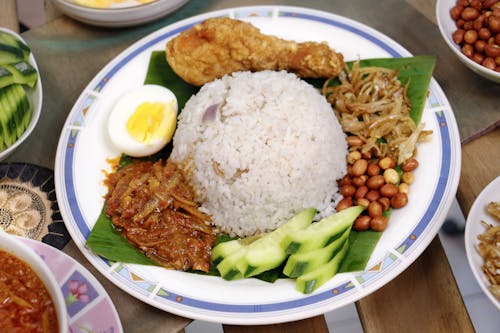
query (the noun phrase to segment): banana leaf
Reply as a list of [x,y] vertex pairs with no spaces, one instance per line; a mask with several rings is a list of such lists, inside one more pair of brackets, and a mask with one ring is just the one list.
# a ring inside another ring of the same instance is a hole
[[[361,60],[361,66],[377,66],[397,69],[399,79],[404,83],[410,80],[408,96],[412,105],[411,114],[417,124],[421,119],[428,87],[436,59],[431,56],[417,56],[419,57],[403,58],[371,59]],[[87,247],[95,253],[113,261],[149,265],[156,265],[124,238],[113,226],[110,220],[105,214],[103,209],[86,242]],[[199,88],[191,86],[178,77],[169,66],[163,51],[153,51],[149,62],[145,83],[162,85],[167,87],[174,92],[178,100],[179,110],[183,108],[188,99],[197,92]],[[370,232],[358,232],[352,231],[350,237],[350,246],[341,268],[342,272],[362,270],[366,264],[382,233]],[[282,276],[280,270],[264,273],[261,279],[271,281]],[[307,80],[312,84],[318,87],[323,86],[324,80]],[[122,155],[122,164],[130,163],[130,158]],[[167,158],[171,148],[169,147],[166,154],[162,154],[161,158]],[[218,241],[227,240],[222,235]],[[207,274],[217,274],[212,271]]]

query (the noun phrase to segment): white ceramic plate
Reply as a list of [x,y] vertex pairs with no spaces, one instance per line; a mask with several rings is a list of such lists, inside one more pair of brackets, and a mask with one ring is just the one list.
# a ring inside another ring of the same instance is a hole
[[111,107],[122,93],[141,85],[144,79],[151,51],[164,49],[166,41],[196,23],[213,16],[228,16],[250,21],[265,33],[298,40],[326,40],[347,59],[410,56],[409,52],[392,40],[371,28],[351,20],[325,12],[294,7],[243,7],[209,13],[184,20],[155,32],[132,45],[102,69],[82,93],[68,117],[60,137],[55,166],[56,190],[61,211],[73,239],[92,264],[119,287],[147,303],[175,314],[196,319],[235,324],[264,324],[297,320],[326,312],[355,301],[388,283],[416,259],[437,233],[449,209],[457,188],[460,171],[460,147],[458,131],[451,107],[436,81],[432,80],[423,118],[427,129],[433,130],[432,142],[420,146],[418,156],[421,166],[415,171],[416,181],[411,188],[410,205],[393,213],[390,226],[384,233],[368,264],[366,272],[339,274],[314,293],[305,296],[295,290],[293,280],[283,279],[271,284],[253,279],[247,279],[229,282],[219,278],[168,270],[162,268],[109,262],[95,255],[85,247],[85,242],[101,210],[106,189],[103,184],[104,170],[110,170],[106,158],[118,156],[119,152],[110,144],[105,131],[105,123]]
[[[32,117],[28,126],[24,133],[21,135],[15,143],[6,149],[0,152],[0,161],[6,158],[16,149],[24,142],[34,129],[39,119],[41,112],[43,95],[41,79],[40,72],[37,65],[35,58],[32,52],[31,53],[28,60],[31,65],[35,68],[38,73],[38,79],[36,84],[34,88],[25,88],[33,111]],[[26,44],[23,38],[18,34],[11,30],[6,28],[0,27],[0,31],[3,31],[12,35],[19,39]]]
[[138,1],[128,0],[120,4],[114,5],[109,8],[94,8],[80,5],[70,0],[52,0],[63,13],[76,20],[92,25],[104,27],[125,27],[134,26],[154,21],[176,10],[189,1],[187,0],[156,0],[149,3],[142,4]]
[[122,326],[117,312],[109,296],[98,280],[84,267],[69,256],[53,247],[42,242],[24,238],[20,238],[23,242],[36,252],[46,263],[48,267],[52,272],[61,289],[65,301],[69,326],[71,332],[114,332],[119,333],[123,332]]
[[436,16],[439,29],[444,40],[458,59],[470,69],[476,73],[496,83],[500,83],[500,72],[496,72],[478,64],[467,57],[462,53],[459,46],[453,41],[452,36],[453,32],[455,32],[457,28],[453,20],[450,15],[450,9],[456,4],[456,0],[438,0],[436,4]]
[[487,213],[486,206],[489,202],[500,202],[500,176],[499,176],[484,188],[474,202],[467,217],[465,232],[465,247],[468,261],[472,271],[482,290],[495,306],[500,310],[500,300],[494,297],[488,288],[490,284],[481,268],[484,262],[477,250],[477,246],[479,243],[477,236],[487,230],[481,222],[482,221],[495,226],[500,224],[500,223]]

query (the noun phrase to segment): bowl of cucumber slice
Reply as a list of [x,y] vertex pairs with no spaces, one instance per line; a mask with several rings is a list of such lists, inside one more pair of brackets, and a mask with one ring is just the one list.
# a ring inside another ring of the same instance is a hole
[[34,57],[29,47],[25,42],[20,35],[8,29],[0,27],[0,161],[6,158],[18,147],[22,144],[31,133],[37,124],[41,112],[42,102],[42,86],[38,68]]

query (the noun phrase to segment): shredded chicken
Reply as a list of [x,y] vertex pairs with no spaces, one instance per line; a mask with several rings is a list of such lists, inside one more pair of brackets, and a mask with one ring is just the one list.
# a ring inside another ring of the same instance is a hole
[[426,139],[432,132],[423,130],[423,123],[417,126],[410,116],[410,110],[411,106],[406,94],[409,82],[403,86],[398,78],[397,71],[379,67],[360,67],[359,61],[354,63],[351,70],[346,66],[338,77],[340,85],[331,85],[332,78],[326,81],[323,87],[323,93],[334,107],[335,111],[344,131],[360,137],[365,143],[361,148],[361,153],[369,153],[374,157],[389,157],[401,164],[414,155],[417,143]]

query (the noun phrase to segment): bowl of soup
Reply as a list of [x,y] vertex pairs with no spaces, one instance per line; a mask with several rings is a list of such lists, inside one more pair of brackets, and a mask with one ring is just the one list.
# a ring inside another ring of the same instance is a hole
[[68,322],[65,303],[61,289],[52,272],[36,252],[22,242],[20,238],[6,233],[0,230],[0,332],[31,332],[64,333],[68,332]]

